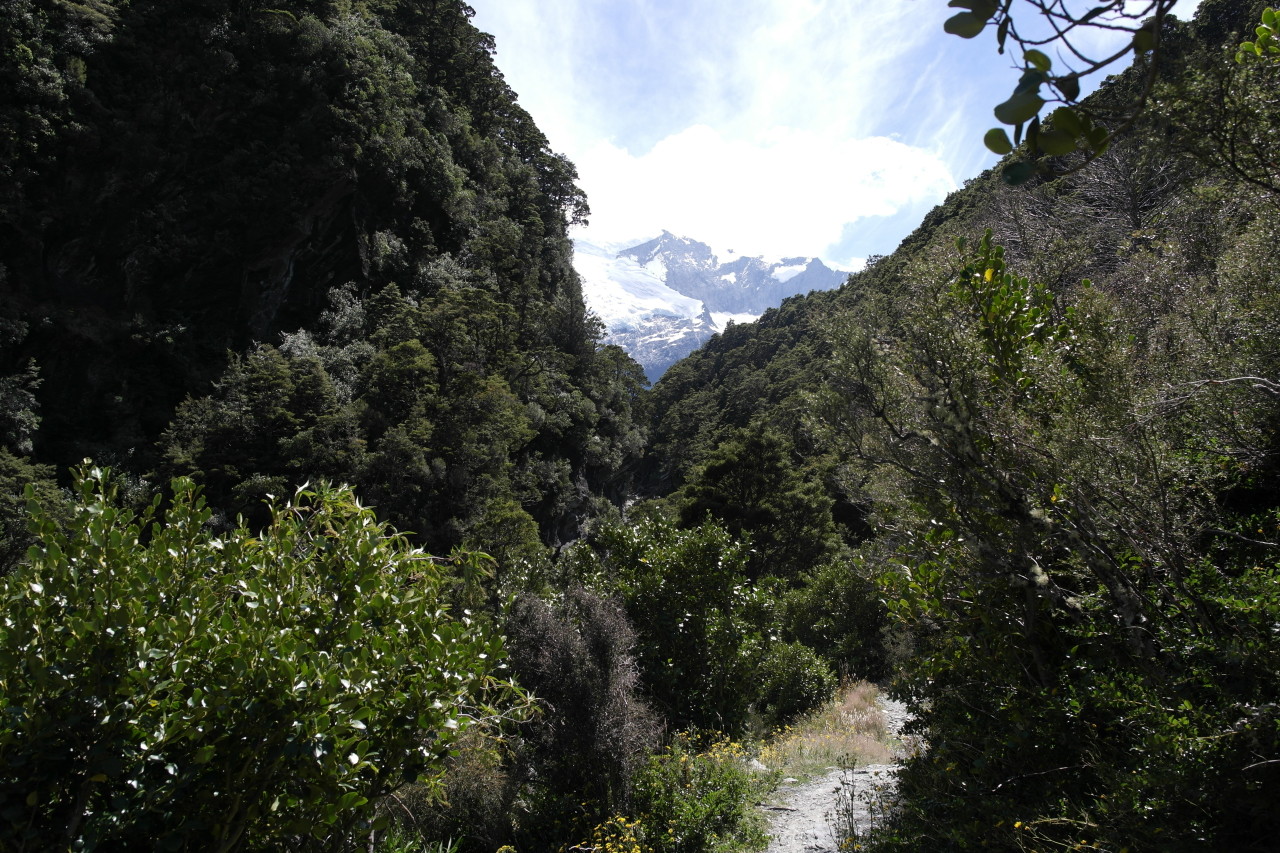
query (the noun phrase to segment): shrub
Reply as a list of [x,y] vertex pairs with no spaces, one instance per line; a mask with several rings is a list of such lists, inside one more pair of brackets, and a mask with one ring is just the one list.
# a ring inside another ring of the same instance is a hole
[[27,488],[32,488],[52,515],[65,516],[66,508],[62,505],[63,499],[57,487],[52,466],[33,464],[29,458],[13,454],[6,448],[0,446],[0,575],[6,574],[18,564],[32,542],[24,495]]
[[512,670],[522,686],[534,694],[544,712],[521,726],[520,773],[528,782],[526,796],[538,825],[527,827],[536,834],[559,821],[563,827],[586,820],[588,826],[630,806],[631,779],[659,740],[656,717],[639,695],[639,675],[634,655],[635,635],[623,611],[616,605],[580,588],[571,590],[553,605],[527,593],[516,600],[507,623]]
[[772,785],[772,780],[749,769],[741,745],[718,737],[700,744],[696,736],[683,734],[676,737],[666,750],[651,757],[637,775],[635,787],[635,813],[641,818],[643,845],[657,853],[728,853],[762,848],[766,839],[762,818],[754,805]]
[[508,754],[502,733],[474,728],[460,738],[438,785],[417,783],[408,785],[382,801],[380,810],[394,825],[388,828],[402,841],[423,845],[433,853],[436,839],[450,839],[450,845],[443,853],[472,853],[476,851],[492,851],[512,837],[513,804],[519,792],[518,781],[505,760]]
[[723,528],[710,521],[683,531],[667,519],[643,518],[633,525],[605,525],[594,544],[599,553],[578,546],[571,554],[589,585],[620,598],[637,634],[636,654],[645,690],[672,727],[694,727],[736,732],[746,728],[753,692],[742,687],[752,683],[771,618],[769,593],[747,582],[748,546],[733,539]]
[[802,575],[800,585],[786,594],[784,600],[785,623],[790,637],[811,648],[833,663],[842,676],[878,681],[886,677],[891,669],[886,646],[887,611],[880,599],[880,591],[873,578],[883,569],[877,564],[874,542],[863,545],[853,559],[829,561]]
[[38,541],[21,567],[0,583],[0,686],[7,708],[0,722],[0,825],[8,839],[53,847],[235,850],[250,847],[305,847],[304,838],[334,840],[368,833],[374,800],[410,780],[435,777],[460,733],[496,713],[484,703],[512,696],[493,679],[502,644],[469,618],[454,618],[439,601],[444,578],[440,565],[379,522],[344,488],[316,487],[272,508],[271,526],[256,536],[242,527],[222,538],[209,532],[210,514],[190,480],[174,480],[172,502],[162,514],[160,497],[140,514],[118,508],[109,473],[93,468],[79,478],[73,517],[63,534],[38,504],[30,509]]
[[760,708],[771,723],[778,724],[785,723],[827,702],[833,697],[837,684],[837,680],[829,665],[811,649],[801,644],[776,642],[770,646],[758,670]]

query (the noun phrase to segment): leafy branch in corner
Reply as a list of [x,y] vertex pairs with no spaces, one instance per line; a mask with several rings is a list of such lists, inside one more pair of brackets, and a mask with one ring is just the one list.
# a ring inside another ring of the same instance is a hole
[[[1011,153],[1026,140],[1033,159],[1011,162],[1004,167],[1002,177],[1009,184],[1021,184],[1046,168],[1036,161],[1045,156],[1063,156],[1077,151],[1086,152],[1085,164],[1102,154],[1116,136],[1129,128],[1141,113],[1156,79],[1163,26],[1175,0],[1146,0],[1140,3],[1111,0],[1078,14],[1064,0],[954,0],[947,5],[963,10],[945,21],[944,31],[965,38],[974,38],[989,27],[994,27],[1000,55],[1011,42],[1022,52],[1021,75],[1011,95],[993,109],[1001,125],[1012,127],[1012,138],[1004,126],[989,129],[983,139],[987,147],[999,156]],[[1081,80],[1119,62],[1132,53],[1142,65],[1142,85],[1127,114],[1115,127],[1107,127],[1081,103]],[[1126,37],[1121,48],[1099,55],[1091,45],[1099,34],[1118,33]],[[1042,123],[1040,114],[1049,103],[1061,104]],[[1046,49],[1056,49],[1061,66],[1056,70]]]

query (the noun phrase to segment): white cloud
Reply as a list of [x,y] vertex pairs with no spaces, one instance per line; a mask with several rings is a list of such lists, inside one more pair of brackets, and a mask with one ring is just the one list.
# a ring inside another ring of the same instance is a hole
[[[553,146],[576,162],[592,208],[592,238],[609,241],[651,237],[663,228],[751,253],[812,254],[847,264],[854,250],[888,252],[911,226],[904,211],[925,210],[959,182],[995,161],[980,142],[984,131],[996,123],[990,111],[1014,86],[1013,56],[996,54],[993,32],[967,42],[945,34],[941,23],[955,11],[939,0],[555,0],[473,0],[477,25],[496,35],[498,65]],[[1184,16],[1195,0],[1182,0],[1177,12]]]
[[716,130],[700,124],[663,139],[649,151],[638,156],[610,143],[600,143],[577,160],[584,185],[591,189],[592,218],[586,235],[595,242],[617,242],[656,236],[663,228],[719,246],[770,256],[815,255],[837,264],[849,264],[851,259],[829,255],[841,240],[845,225],[868,216],[889,216],[908,203],[940,197],[955,187],[949,171],[937,155],[887,138],[850,139],[812,131],[775,128],[756,141],[727,138]]
[[848,225],[869,216],[889,216],[905,206],[939,201],[956,184],[946,162],[936,154],[948,139],[955,105],[922,70],[937,57],[923,45],[942,34],[931,13],[914,0],[705,0],[696,4],[651,0],[603,4],[595,0],[558,0],[552,13],[535,0],[475,0],[478,25],[496,34],[499,65],[553,145],[576,163],[593,211],[587,238],[602,243],[654,237],[663,228],[728,248],[772,255],[817,255],[834,264],[857,265],[847,246]]

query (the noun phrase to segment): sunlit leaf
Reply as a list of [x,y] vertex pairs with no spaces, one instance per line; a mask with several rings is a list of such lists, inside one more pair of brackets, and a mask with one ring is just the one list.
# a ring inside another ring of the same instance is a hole
[[1006,132],[1003,128],[993,128],[988,130],[984,137],[984,143],[989,150],[998,155],[1005,155],[1010,153],[1015,149]]
[[1047,73],[1052,68],[1052,61],[1047,55],[1040,51],[1034,48],[1026,51],[1024,57],[1027,63],[1039,71]]
[[1028,121],[1035,116],[1043,106],[1045,102],[1035,91],[1027,90],[1015,94],[994,109],[994,115],[1002,124],[1015,125]]

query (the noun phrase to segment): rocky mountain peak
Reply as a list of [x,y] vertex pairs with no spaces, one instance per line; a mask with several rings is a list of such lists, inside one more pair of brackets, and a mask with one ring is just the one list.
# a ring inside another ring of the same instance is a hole
[[844,282],[849,273],[827,267],[820,259],[793,256],[774,261],[729,250],[715,251],[708,244],[664,230],[659,237],[624,248],[598,246],[579,239],[576,243],[575,265],[583,279],[587,303],[608,326],[610,342],[621,345],[642,364],[653,382],[671,365],[732,322],[749,322],[790,296],[837,287]]

